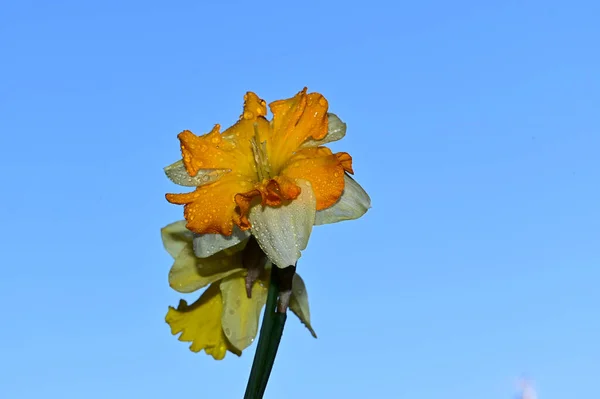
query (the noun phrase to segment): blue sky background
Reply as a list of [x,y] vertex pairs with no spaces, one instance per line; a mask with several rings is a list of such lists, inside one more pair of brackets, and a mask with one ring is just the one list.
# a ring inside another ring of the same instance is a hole
[[161,168],[179,158],[177,133],[186,128],[204,134],[217,122],[227,127],[240,116],[243,93],[251,89],[268,101],[291,96],[304,87],[325,94],[332,110],[348,123],[347,137],[333,147],[352,154],[357,178],[372,196],[373,209],[361,220],[316,228],[298,267],[308,286],[316,341],[293,316],[289,319],[266,398],[335,398],[513,399],[516,379],[525,373],[536,382],[540,399],[591,398],[599,396],[600,279],[600,23],[600,3],[593,1],[381,1],[281,2],[31,1],[2,2],[0,14],[0,163],[3,189],[0,198],[0,299],[3,307],[0,325],[0,397],[9,399],[50,398],[241,398],[255,347],[238,358],[228,355],[222,363],[192,352],[171,336],[163,314],[180,298],[166,283],[171,260],[161,245],[159,228],[182,217],[182,208],[165,203],[164,193],[177,190],[164,176]]

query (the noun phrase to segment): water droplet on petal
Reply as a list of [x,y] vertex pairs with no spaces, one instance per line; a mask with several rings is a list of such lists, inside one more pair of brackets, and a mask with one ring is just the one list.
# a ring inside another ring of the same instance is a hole
[[224,331],[225,335],[228,337],[232,336],[231,335],[231,330],[229,328],[225,328]]

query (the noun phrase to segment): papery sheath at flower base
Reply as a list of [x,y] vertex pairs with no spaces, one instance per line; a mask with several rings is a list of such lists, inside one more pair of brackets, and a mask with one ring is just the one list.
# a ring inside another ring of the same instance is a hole
[[[182,159],[166,167],[164,172],[175,184],[193,188],[192,192],[165,195],[172,204],[184,205],[184,219],[162,228],[162,242],[174,261],[169,276],[170,287],[181,293],[191,293],[205,288],[198,300],[189,306],[183,299],[177,308],[170,307],[166,319],[174,335],[180,333],[179,340],[191,342],[190,349],[195,352],[203,350],[217,360],[223,359],[228,351],[239,356],[253,341],[257,334],[260,313],[265,304],[273,267],[281,269],[295,266],[308,242],[313,226],[360,218],[370,207],[370,198],[359,184],[348,175],[353,173],[351,156],[344,152],[334,153],[323,145],[344,138],[347,126],[335,115],[328,112],[328,102],[320,93],[309,93],[304,89],[291,98],[269,103],[273,119],[267,120],[267,103],[250,91],[244,97],[243,113],[237,123],[221,132],[219,124],[204,135],[198,136],[187,130],[179,134]],[[316,337],[311,325],[306,286],[298,274],[292,274],[289,307]]]

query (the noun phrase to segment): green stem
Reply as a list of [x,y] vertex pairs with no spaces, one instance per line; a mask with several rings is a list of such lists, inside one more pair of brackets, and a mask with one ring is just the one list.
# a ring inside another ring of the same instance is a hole
[[267,354],[265,367],[263,371],[263,377],[259,386],[258,394],[258,398],[262,399],[271,373],[282,335],[287,315],[286,313],[280,313],[276,312],[274,318],[272,327],[270,343]]
[[[272,265],[271,276],[266,304],[257,347],[245,394],[244,399],[261,399],[270,374],[281,336],[280,332],[276,338],[273,336],[274,326],[278,325],[278,313],[275,312],[279,290],[276,275],[276,266]],[[270,348],[273,344],[276,346],[274,351]],[[283,324],[280,328],[283,330]],[[273,341],[274,337],[276,342]]]

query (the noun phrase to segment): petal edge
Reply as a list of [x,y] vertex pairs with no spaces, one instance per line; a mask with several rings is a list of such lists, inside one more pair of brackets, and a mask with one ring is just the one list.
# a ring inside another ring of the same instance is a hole
[[264,206],[257,204],[250,209],[249,218],[252,228],[252,233],[256,238],[260,246],[272,263],[281,268],[295,265],[301,255],[301,251],[306,248],[315,221],[316,205],[316,199],[309,181],[299,179],[296,181],[301,190],[300,196],[284,205],[277,207]]
[[335,223],[342,221],[358,219],[366,213],[371,207],[371,202],[370,198],[364,189],[353,179],[349,176],[345,174],[345,185],[344,190],[338,201],[330,207],[317,211],[315,221],[315,225],[319,225]]

